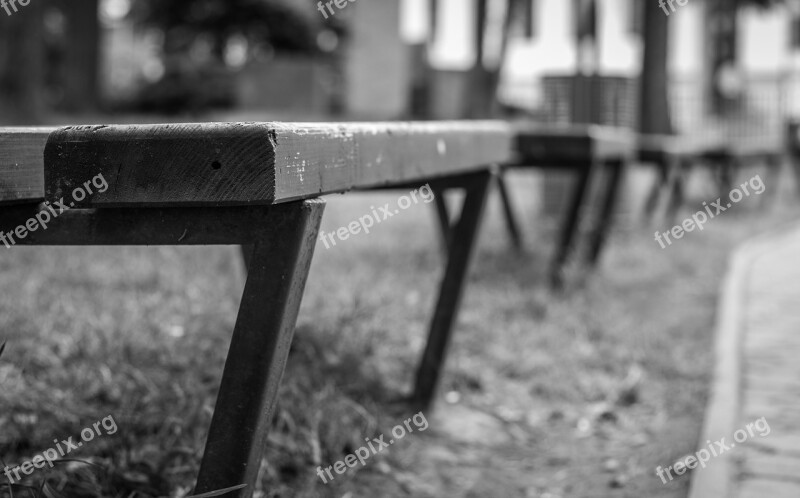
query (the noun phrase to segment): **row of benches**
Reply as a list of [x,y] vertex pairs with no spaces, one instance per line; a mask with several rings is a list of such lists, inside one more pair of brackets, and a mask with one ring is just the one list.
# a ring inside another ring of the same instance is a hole
[[[41,203],[67,199],[71,205],[45,230],[31,231],[17,241],[22,245],[243,245],[249,274],[236,322],[195,491],[201,493],[246,484],[237,496],[248,497],[252,494],[324,209],[320,196],[344,191],[418,187],[429,182],[435,193],[447,249],[446,265],[429,331],[429,337],[418,368],[412,402],[421,410],[432,404],[458,309],[487,197],[493,183],[498,184],[512,237],[520,245],[520,230],[502,174],[506,168],[542,167],[569,168],[578,176],[558,242],[551,273],[553,284],[561,284],[562,270],[576,244],[584,216],[593,215],[587,243],[589,263],[596,262],[602,250],[626,164],[640,156],[656,162],[663,169],[661,192],[674,209],[685,162],[717,149],[707,144],[690,145],[663,136],[640,139],[627,132],[592,126],[565,129],[492,121],[467,122],[308,124],[257,123],[82,126],[53,129],[0,129],[0,230],[7,233],[45,209]],[[101,174],[110,187],[79,199],[72,197],[73,190]],[[466,191],[459,215],[452,222],[443,197],[452,188]],[[602,192],[599,211],[582,209],[593,184]]]

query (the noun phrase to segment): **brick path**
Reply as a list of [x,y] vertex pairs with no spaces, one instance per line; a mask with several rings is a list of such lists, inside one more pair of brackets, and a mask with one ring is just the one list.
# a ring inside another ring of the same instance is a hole
[[[704,430],[697,448],[707,447],[706,440],[717,441],[723,436],[731,449],[712,461],[708,468],[693,471],[691,498],[800,498],[800,226],[786,233],[762,238],[738,251],[724,288],[718,317],[717,358],[716,372]],[[764,417],[770,429],[762,437],[757,429],[740,444],[733,441],[734,432]]]

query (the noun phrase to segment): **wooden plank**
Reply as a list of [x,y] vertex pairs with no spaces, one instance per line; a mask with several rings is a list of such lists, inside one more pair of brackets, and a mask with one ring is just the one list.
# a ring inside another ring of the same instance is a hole
[[680,158],[696,159],[706,154],[714,153],[725,149],[726,143],[721,136],[689,136],[657,135],[650,134],[646,135],[639,135],[638,140],[639,156],[641,161],[654,162],[666,161],[667,156],[676,156]]
[[427,122],[312,124],[276,123],[239,123],[79,126],[59,129],[50,136],[45,153],[45,182],[47,199],[67,198],[73,189],[101,173],[111,186],[106,192],[92,194],[75,207],[101,207],[272,204],[361,188],[373,187],[480,170],[490,164],[509,161],[512,153],[513,126],[500,121],[474,121],[470,122]]
[[8,206],[0,210],[0,251],[19,245],[79,246],[90,245],[179,245],[183,246],[208,245],[252,244],[257,233],[254,229],[274,207],[266,206],[216,207],[133,209],[71,209],[59,214],[60,208],[47,209],[35,204],[31,205]]
[[44,199],[44,158],[43,153],[48,136],[53,129],[43,128],[0,128],[0,204],[26,202]]
[[622,129],[591,125],[563,127],[555,127],[536,124],[517,125],[516,149],[520,166],[559,166],[563,164],[582,166],[586,166],[593,160],[621,160],[632,157],[636,150],[635,134]]

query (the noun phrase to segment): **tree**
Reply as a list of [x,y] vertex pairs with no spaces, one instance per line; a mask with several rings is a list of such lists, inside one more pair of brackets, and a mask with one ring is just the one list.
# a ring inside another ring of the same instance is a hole
[[64,97],[61,107],[71,111],[85,111],[94,109],[99,106],[100,34],[100,28],[98,12],[99,6],[99,0],[68,0],[59,2],[59,7],[63,12],[66,22],[63,93]]
[[213,53],[221,59],[228,41],[234,36],[244,37],[251,45],[267,45],[278,52],[304,53],[309,54],[318,53],[317,36],[325,29],[332,29],[342,34],[344,28],[334,19],[323,22],[323,17],[316,12],[316,2],[309,2],[302,7],[283,0],[140,0],[136,7],[135,14],[142,23],[161,29],[165,35],[165,52],[176,52],[187,51],[197,39],[203,38],[211,40]]
[[[645,133],[672,133],[672,126],[669,113],[668,96],[668,18],[661,10],[656,0],[648,0],[644,12],[644,46],[639,105],[640,118],[639,122],[640,130]],[[751,5],[766,8],[781,4],[784,0],[707,0],[706,9],[707,21],[705,25],[711,27],[706,32],[706,48],[707,66],[709,73],[705,77],[707,93],[711,98],[712,110],[718,105],[721,97],[716,82],[718,72],[725,64],[734,60],[737,31],[736,26],[736,14],[740,7]]]
[[501,25],[496,27],[500,33],[499,53],[495,56],[495,63],[488,67],[486,62],[485,43],[489,26],[487,25],[489,18],[488,12],[489,0],[476,0],[475,31],[475,62],[469,71],[466,98],[462,117],[472,119],[489,117],[495,115],[498,110],[497,90],[499,86],[502,68],[506,58],[508,45],[515,21],[522,19],[529,20],[528,14],[520,16],[521,13],[529,14],[531,0],[506,0],[505,13],[501,21]]
[[0,95],[0,114],[5,124],[27,125],[40,123],[44,109],[44,56],[42,3],[34,1],[12,15],[6,15],[5,11],[0,10],[0,87],[3,91]]
[[643,29],[644,37],[644,46],[639,98],[639,132],[649,134],[672,134],[672,127],[669,110],[668,91],[668,19],[655,0],[647,0],[643,13],[644,17]]

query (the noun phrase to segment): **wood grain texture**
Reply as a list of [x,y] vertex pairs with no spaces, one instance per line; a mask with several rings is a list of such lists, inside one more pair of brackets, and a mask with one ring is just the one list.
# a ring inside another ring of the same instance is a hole
[[106,192],[93,194],[75,205],[79,207],[107,207],[272,204],[361,188],[382,186],[479,170],[490,164],[506,162],[511,158],[514,129],[508,123],[491,121],[468,122],[427,122],[312,124],[276,123],[241,123],[84,126],[59,129],[50,136],[45,153],[45,191],[48,199],[69,198],[73,189],[101,173],[111,187]]
[[52,129],[42,128],[1,128],[0,133],[0,204],[17,203],[44,199],[44,148],[48,137]]

